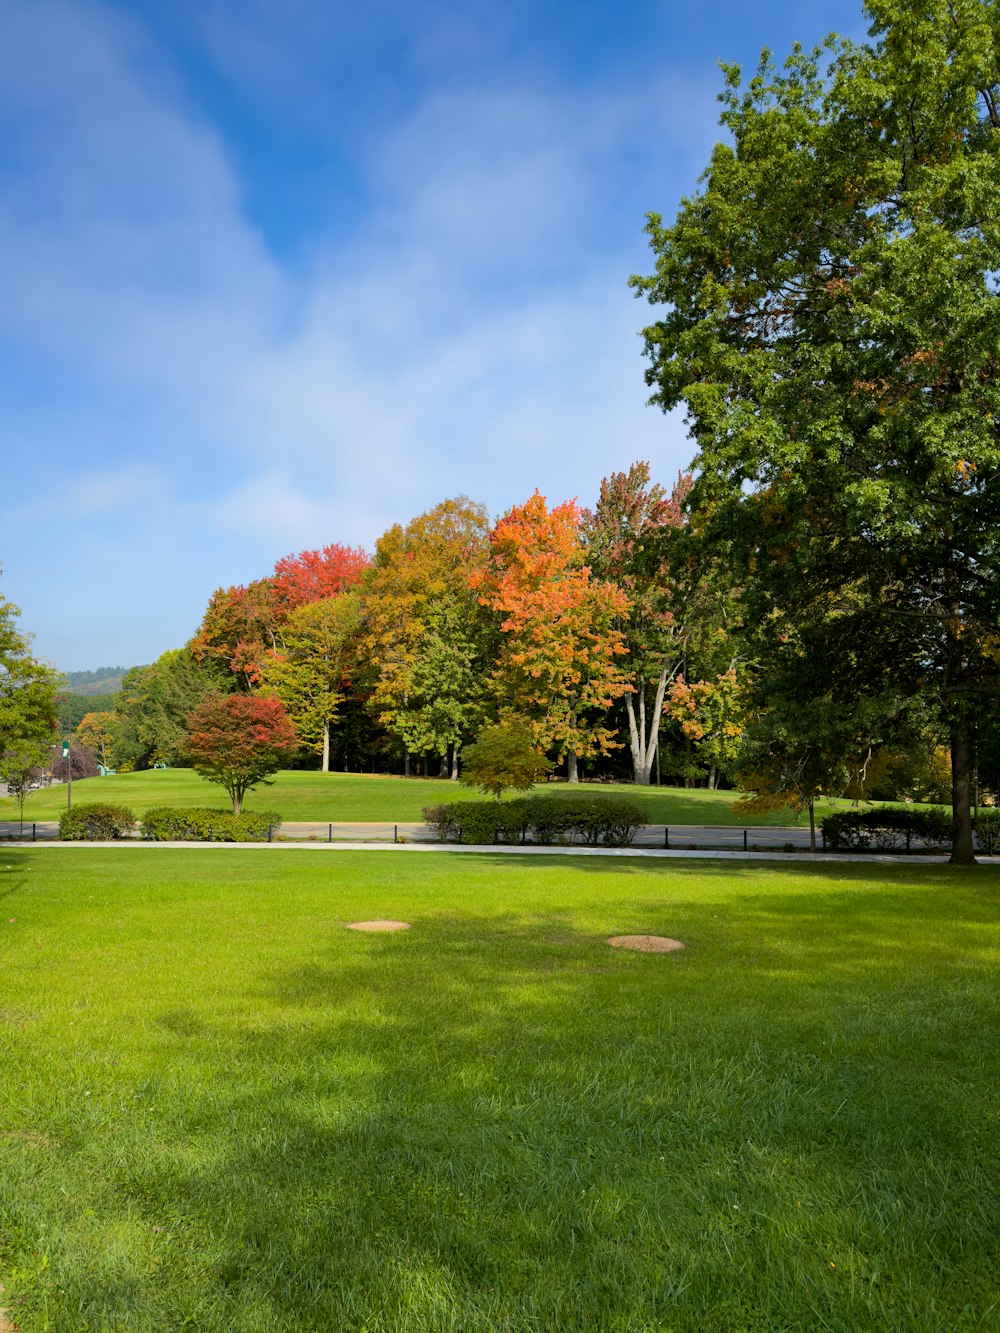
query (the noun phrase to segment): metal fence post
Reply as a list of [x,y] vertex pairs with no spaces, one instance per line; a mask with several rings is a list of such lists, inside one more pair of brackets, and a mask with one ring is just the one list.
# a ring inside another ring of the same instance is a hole
[[393,840],[394,844],[398,842],[398,825],[394,825],[394,831]]
[[745,828],[743,831],[743,849],[745,852],[748,851],[748,838],[747,831]]
[[34,843],[37,839],[37,824],[33,822],[32,827],[32,840]]
[[669,827],[665,825],[664,830],[664,848],[669,850]]
[[328,827],[328,843],[332,843],[332,823],[330,823]]

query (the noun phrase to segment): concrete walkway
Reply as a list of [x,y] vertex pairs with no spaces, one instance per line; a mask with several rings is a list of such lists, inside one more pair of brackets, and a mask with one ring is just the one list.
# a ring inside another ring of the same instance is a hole
[[[860,853],[790,853],[778,851],[744,852],[740,850],[665,850],[661,848],[613,848],[572,846],[566,847],[522,845],[478,846],[421,842],[401,844],[345,841],[333,842],[286,841],[269,843],[148,842],[137,839],[103,842],[49,842],[45,844],[15,841],[0,849],[0,858],[6,848],[37,850],[44,844],[46,850],[134,850],[183,849],[222,853],[235,849],[279,854],[289,852],[337,853],[346,851],[397,854],[440,854],[522,856],[549,856],[659,860],[781,861],[817,865],[832,863],[850,864],[859,862],[924,866],[948,864],[946,855],[903,855]],[[1000,865],[1000,858],[979,856],[979,864]]]

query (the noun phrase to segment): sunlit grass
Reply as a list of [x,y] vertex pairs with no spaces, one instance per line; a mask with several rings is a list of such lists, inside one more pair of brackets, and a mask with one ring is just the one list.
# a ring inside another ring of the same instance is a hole
[[[278,773],[272,786],[260,786],[247,798],[246,809],[276,809],[286,820],[347,822],[358,821],[419,822],[423,807],[449,800],[483,799],[481,793],[447,780],[300,771]],[[783,809],[768,815],[734,814],[732,807],[739,793],[679,788],[640,788],[627,784],[586,784],[581,790],[600,795],[627,795],[645,809],[648,823],[731,825],[785,825],[808,822]],[[75,802],[108,801],[129,805],[139,816],[152,806],[163,804],[184,807],[229,805],[224,791],[189,770],[173,769],[74,781],[72,798]],[[29,821],[56,818],[66,807],[66,787],[61,785],[33,793],[26,802],[25,818]],[[18,815],[14,800],[0,800],[0,818],[13,819]],[[545,795],[566,794],[567,784],[553,782],[535,789]],[[824,802],[823,810],[843,807],[846,802]]]
[[[994,870],[674,863],[335,853],[35,849],[0,853],[0,1277],[24,1333],[34,1330],[493,1330],[978,1329],[998,1327],[997,1049],[1000,875]],[[680,955],[634,955],[607,948],[609,933],[665,933],[687,942]],[[343,923],[384,915],[413,923],[407,934],[358,936]]]

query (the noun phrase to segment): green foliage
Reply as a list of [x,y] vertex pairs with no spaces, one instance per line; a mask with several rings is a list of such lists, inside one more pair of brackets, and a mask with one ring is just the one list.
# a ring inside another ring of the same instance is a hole
[[56,697],[56,705],[58,726],[61,734],[68,735],[74,732],[86,714],[95,711],[114,711],[118,694],[105,693],[85,694],[69,692],[59,692]]
[[828,847],[832,850],[864,850],[887,851],[910,850],[911,843],[931,850],[949,846],[952,833],[951,815],[944,809],[913,807],[880,807],[872,809],[843,811],[823,818],[821,825]]
[[133,668],[124,678],[115,705],[115,716],[110,754],[112,766],[117,768],[146,769],[159,761],[172,767],[187,764],[185,718],[208,695],[225,691],[232,684],[226,672],[211,657],[200,663],[189,648],[167,651],[150,666]]
[[251,812],[245,811],[236,816],[232,811],[207,808],[179,809],[172,807],[156,807],[147,811],[142,820],[142,834],[146,840],[157,841],[259,842],[267,840],[269,831],[281,828],[281,816],[275,811]]
[[990,856],[1000,853],[1000,810],[980,808],[974,819],[975,832],[981,849]]
[[59,821],[59,837],[64,840],[107,841],[130,837],[135,823],[135,815],[131,809],[123,805],[105,803],[79,804],[61,815]]
[[753,627],[761,681],[783,698],[825,697],[848,709],[863,700],[891,720],[907,696],[922,695],[942,708],[952,735],[955,859],[970,859],[971,703],[1000,686],[1000,316],[1000,62],[995,5],[973,0],[932,0],[919,6],[880,0],[869,4],[872,40],[863,45],[832,37],[825,52],[795,49],[780,69],[766,52],[755,76],[744,85],[739,69],[727,68],[723,117],[727,141],[718,143],[701,184],[669,226],[652,214],[647,225],[657,271],[632,282],[662,311],[645,333],[653,400],[666,410],[685,403],[698,448],[691,518],[744,587],[744,624]]
[[[20,632],[15,624],[21,612],[0,595],[0,756],[8,756],[16,771],[23,771],[26,750],[36,757],[41,748],[55,741],[56,694],[58,677],[52,668],[36,660],[31,653],[31,636]],[[4,772],[0,758],[0,778]]]
[[517,721],[508,721],[485,728],[480,734],[475,744],[467,746],[462,750],[462,769],[460,780],[466,785],[477,787],[494,796],[499,801],[506,790],[528,790],[536,783],[543,780],[551,770],[552,765],[538,751],[535,740],[528,726]]
[[587,845],[629,846],[644,822],[642,809],[629,799],[581,794],[571,796],[522,798],[506,802],[453,802],[425,808],[423,814],[424,822],[436,832],[441,840],[477,845],[498,843],[515,844],[529,841],[539,844],[577,842]]

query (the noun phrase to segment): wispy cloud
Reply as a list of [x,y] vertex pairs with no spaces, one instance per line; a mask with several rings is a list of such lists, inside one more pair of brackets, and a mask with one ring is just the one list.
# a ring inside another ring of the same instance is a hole
[[[476,89],[456,83],[433,91],[375,139],[359,145],[355,169],[369,194],[365,224],[348,243],[330,244],[318,224],[306,265],[278,261],[246,211],[239,176],[221,134],[195,111],[183,84],[141,27],[119,10],[48,0],[7,0],[0,71],[7,111],[1,126],[18,161],[0,187],[1,334],[75,376],[141,405],[161,426],[153,458],[125,451],[110,475],[79,461],[105,426],[82,411],[67,466],[80,513],[125,517],[152,487],[162,541],[202,544],[202,567],[216,559],[223,581],[235,555],[261,573],[284,551],[333,539],[370,543],[387,523],[410,516],[445,495],[464,490],[501,509],[539,485],[554,496],[592,494],[601,474],[643,455],[668,477],[689,453],[680,425],[645,409],[637,330],[646,317],[624,287],[629,269],[644,262],[638,205],[631,232],[622,237],[621,191],[676,157],[697,154],[711,119],[710,91],[677,79],[632,88],[619,83],[570,89],[523,78]],[[201,608],[162,578],[164,648]],[[165,554],[132,547],[128,558],[154,581]],[[4,524],[25,522],[7,505]]]

